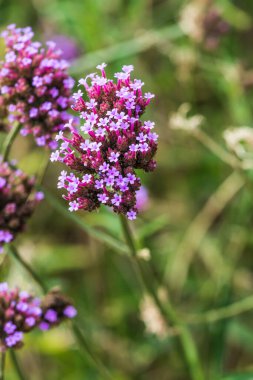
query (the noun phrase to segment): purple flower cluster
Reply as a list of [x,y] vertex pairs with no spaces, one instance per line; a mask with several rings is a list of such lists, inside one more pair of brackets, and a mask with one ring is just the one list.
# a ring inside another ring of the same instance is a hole
[[58,298],[65,300],[61,302],[62,308],[60,317],[52,312],[58,307],[59,307],[57,303],[51,303],[51,309],[47,309],[45,305],[45,299],[50,296],[50,292],[41,300],[34,297],[25,291],[21,291],[17,288],[10,290],[7,283],[0,283],[0,350],[5,350],[8,348],[18,348],[22,347],[24,333],[30,332],[32,330],[37,327],[43,329],[44,318],[47,322],[47,329],[51,328],[68,318],[74,318],[77,314],[76,310],[69,301],[66,301],[66,297],[59,293]]
[[[136,202],[136,193],[141,185],[140,179],[136,174],[136,169],[142,169],[147,172],[155,170],[156,164],[153,158],[156,152],[158,135],[152,131],[154,127],[154,122],[148,121],[141,122],[140,118],[154,95],[150,93],[142,94],[142,87],[144,83],[140,80],[130,78],[130,74],[133,69],[133,65],[123,66],[122,71],[115,74],[116,82],[107,78],[104,69],[106,65],[102,64],[96,67],[101,71],[101,75],[91,74],[78,82],[87,92],[88,100],[84,101],[82,89],[74,94],[75,103],[73,109],[79,113],[82,125],[79,132],[70,120],[65,126],[71,133],[66,137],[62,131],[56,136],[56,140],[62,142],[59,149],[52,153],[51,160],[63,162],[74,171],[69,174],[65,171],[61,172],[57,188],[65,188],[68,194],[64,197],[69,203],[69,211],[76,211],[81,209],[89,211],[95,210],[102,204],[112,207],[114,212],[124,214],[131,220],[136,218],[137,211]],[[87,81],[91,81],[90,86]]]
[[48,146],[52,149],[55,149],[57,145],[53,138],[54,133],[58,133],[67,121],[70,116],[65,112],[70,105],[70,96],[74,81],[67,74],[68,63],[61,59],[61,52],[55,49],[55,42],[47,42],[47,48],[42,47],[40,42],[33,42],[33,33],[30,27],[24,28],[16,28],[15,25],[10,25],[2,34],[6,44],[6,51],[5,60],[0,63],[0,115],[8,116],[7,124],[11,126],[15,121],[22,125],[21,134],[25,136],[32,133],[38,146]]
[[39,326],[41,330],[47,330],[53,327],[58,325],[67,318],[73,318],[76,316],[77,312],[71,303],[71,301],[57,289],[53,289],[44,297],[41,304],[42,312],[41,321]]
[[26,175],[20,170],[16,168],[14,164],[0,161],[0,254],[3,250],[3,244],[12,242],[17,234],[23,230],[27,220],[33,212],[36,206],[43,198],[43,193],[39,192],[34,192],[35,179]]
[[1,341],[0,345],[3,350],[9,347],[14,348],[18,348],[22,346],[23,342],[23,334],[30,331],[37,326],[40,320],[42,312],[39,299],[35,298],[27,293],[28,292],[21,291],[17,288],[12,290],[9,289],[7,283],[0,283],[0,330],[1,334],[0,341]]

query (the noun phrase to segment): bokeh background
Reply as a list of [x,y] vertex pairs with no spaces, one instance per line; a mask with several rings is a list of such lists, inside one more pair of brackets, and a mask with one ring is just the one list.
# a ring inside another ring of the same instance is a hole
[[[253,195],[251,182],[253,175],[251,161],[252,139],[246,142],[250,147],[247,156],[249,163],[243,174],[233,167],[230,159],[234,152],[225,142],[223,134],[229,127],[253,127],[253,2],[246,0],[187,0],[0,0],[0,30],[12,22],[21,27],[32,26],[39,41],[54,40],[71,63],[70,73],[76,80],[95,70],[96,65],[106,61],[108,77],[119,70],[123,64],[134,64],[134,75],[145,82],[145,90],[153,92],[156,96],[145,117],[154,120],[160,137],[156,172],[141,175],[149,197],[140,216],[133,226],[138,245],[149,250],[155,265],[154,271],[162,291],[169,290],[169,295],[184,321],[189,324],[200,351],[200,355],[207,379],[240,379],[229,373],[253,371],[253,330],[252,313],[253,263],[252,257]],[[177,341],[177,332],[163,328],[163,322],[153,313],[152,305],[144,305],[134,273],[127,257],[87,233],[86,227],[91,226],[118,239],[122,239],[118,218],[105,209],[98,213],[79,213],[79,224],[63,212],[61,194],[56,188],[58,174],[62,168],[57,164],[49,164],[42,185],[51,192],[57,201],[49,197],[38,208],[23,235],[18,240],[19,250],[51,286],[60,286],[73,300],[78,310],[78,322],[92,347],[116,380],[187,380],[189,375]],[[25,347],[18,353],[29,380],[95,380],[101,378],[95,365],[81,353],[67,324],[49,332],[27,334]],[[18,138],[12,150],[12,156],[26,172],[35,174],[43,168],[50,154],[35,146],[29,138]],[[0,274],[2,279],[39,294],[39,289],[17,263],[9,258]],[[235,309],[229,317],[215,321],[201,319],[207,311],[228,306],[246,298],[246,312]],[[17,379],[9,360],[7,366],[7,380]],[[188,102],[191,108],[187,119],[180,105]],[[0,57],[4,56],[4,44],[0,40]],[[191,119],[196,113],[204,118]]]

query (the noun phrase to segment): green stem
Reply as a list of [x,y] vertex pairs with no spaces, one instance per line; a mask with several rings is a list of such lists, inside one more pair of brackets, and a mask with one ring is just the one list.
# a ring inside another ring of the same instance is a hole
[[250,296],[227,306],[216,309],[210,310],[202,314],[190,315],[192,316],[187,317],[187,322],[191,324],[209,323],[213,323],[223,319],[234,317],[241,314],[252,310],[253,308],[253,296]]
[[[72,322],[72,330],[78,341],[80,345],[84,350],[89,360],[95,364],[95,366],[100,373],[103,378],[108,380],[113,378],[111,376],[102,363],[90,349],[91,345],[86,340],[81,330],[76,323]],[[34,280],[40,287],[43,293],[45,294],[49,291],[46,285],[40,277],[28,263],[23,260],[16,248],[12,245],[10,245],[10,252],[20,264],[24,267]]]
[[48,289],[46,285],[45,285],[43,281],[40,277],[29,264],[25,261],[23,259],[20,255],[16,248],[12,245],[10,245],[9,248],[10,253],[14,256],[14,257],[26,270],[40,287],[44,293],[47,293]]
[[5,370],[5,366],[6,352],[4,351],[2,351],[1,354],[0,372],[0,380],[4,380],[5,376],[4,377]]
[[72,325],[73,333],[75,334],[76,338],[82,347],[84,347],[86,351],[86,353],[91,362],[95,363],[97,368],[104,379],[110,380],[114,379],[112,377],[103,364],[95,355],[90,348],[90,344],[86,339],[84,335],[78,326],[74,321]]
[[21,126],[22,125],[18,124],[14,126],[13,126],[11,130],[7,136],[7,137],[3,145],[3,152],[2,150],[3,161],[7,161],[9,157],[9,152],[10,154],[11,147],[13,143],[21,128]]
[[241,162],[232,154],[226,151],[223,147],[218,144],[203,131],[204,130],[197,129],[197,130],[193,132],[193,136],[200,142],[205,146],[214,154],[224,162],[231,166],[232,168],[236,169],[240,169],[241,167]]
[[45,155],[46,153],[45,157],[43,157],[42,163],[40,167],[36,176],[36,186],[40,187],[42,184],[48,168],[49,164],[50,160],[49,162],[48,152],[46,150]]
[[178,329],[180,333],[179,337],[184,354],[189,367],[189,369],[192,380],[204,380],[204,376],[202,370],[195,343],[188,329],[180,320],[173,306],[169,302],[165,305],[161,302],[153,286],[152,281],[146,278],[145,274],[138,260],[137,256],[137,252],[131,230],[128,223],[127,219],[122,215],[120,215],[120,219],[125,239],[128,245],[133,257],[135,265],[135,269],[138,274],[138,280],[142,289],[143,293],[148,292],[153,299],[158,308],[160,312],[163,316],[168,326],[171,327],[171,322],[177,330]]
[[134,241],[132,235],[132,233],[127,220],[124,216],[120,214],[120,219],[126,242],[129,248],[131,254],[130,259],[131,257],[131,262],[137,278],[139,282],[143,295],[144,293],[149,291],[147,291],[145,282],[143,278],[142,268],[140,266],[138,262],[137,252]]
[[26,380],[26,376],[24,375],[23,370],[22,370],[17,357],[14,351],[15,350],[10,350],[10,354],[13,365],[15,367],[16,373],[17,373],[20,380]]
[[243,167],[243,162],[242,162],[235,156],[228,152],[208,135],[202,130],[197,130],[193,132],[193,136],[208,149],[215,155],[235,170],[242,177],[245,182],[245,184],[252,193],[253,190],[253,186],[252,181],[248,178],[244,168]]

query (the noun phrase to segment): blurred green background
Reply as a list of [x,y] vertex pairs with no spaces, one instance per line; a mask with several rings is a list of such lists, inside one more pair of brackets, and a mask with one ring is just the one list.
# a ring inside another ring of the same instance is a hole
[[[253,220],[252,212],[253,198],[251,182],[253,175],[251,167],[241,176],[227,163],[221,160],[209,144],[212,151],[195,139],[192,133],[171,129],[169,118],[185,101],[191,105],[190,115],[199,114],[206,118],[201,129],[227,152],[223,136],[224,130],[230,127],[252,126],[253,106],[253,2],[246,0],[194,1],[161,0],[0,0],[0,30],[15,22],[19,27],[32,26],[38,40],[55,39],[71,61],[70,73],[76,80],[94,71],[97,63],[108,62],[107,73],[112,76],[124,64],[134,64],[134,75],[145,82],[145,90],[157,94],[145,117],[155,121],[159,135],[158,166],[154,173],[141,175],[149,194],[149,203],[133,226],[139,246],[150,250],[155,266],[154,270],[159,282],[169,289],[170,295],[184,321],[190,324],[191,316],[226,306],[251,295],[253,286],[252,234]],[[78,224],[56,208],[54,200],[44,200],[29,223],[26,233],[18,238],[19,251],[52,286],[59,285],[73,300],[78,310],[78,321],[91,346],[116,380],[187,380],[189,376],[173,329],[159,334],[150,333],[143,320],[142,303],[136,279],[127,257],[87,234]],[[194,322],[191,326],[205,372],[206,379],[217,380],[230,373],[253,371],[253,331],[252,312],[249,305],[247,313],[236,313],[231,317],[211,323]],[[18,353],[21,363],[29,378],[35,380],[95,380],[101,378],[95,366],[80,351],[70,331],[69,326],[65,325],[46,333],[27,334],[25,347]],[[12,150],[12,156],[26,172],[36,174],[50,154],[34,146],[32,140],[18,138]],[[119,219],[104,208],[100,213],[79,213],[79,221],[122,240]],[[11,284],[39,293],[39,289],[18,264],[9,257],[1,274],[1,280],[8,278]],[[49,164],[43,183],[61,203],[61,192],[56,190],[57,178],[62,166]],[[7,366],[7,380],[17,379],[9,360]],[[224,22],[226,32],[221,32],[218,22]],[[4,56],[4,45],[0,41],[0,56]],[[234,375],[226,379],[240,379]],[[215,10],[216,18],[209,15]]]

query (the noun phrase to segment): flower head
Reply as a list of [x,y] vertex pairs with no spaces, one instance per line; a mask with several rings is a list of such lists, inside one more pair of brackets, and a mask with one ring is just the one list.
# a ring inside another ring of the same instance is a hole
[[[154,127],[154,123],[150,121],[141,122],[141,118],[153,95],[149,93],[143,95],[142,90],[143,83],[139,80],[130,77],[133,66],[123,66],[122,72],[115,74],[116,82],[106,77],[105,64],[97,66],[102,75],[92,74],[79,81],[80,85],[84,87],[74,94],[75,103],[73,109],[78,112],[81,120],[80,132],[70,124],[66,125],[66,130],[69,130],[69,135],[61,136],[62,144],[59,150],[52,153],[51,160],[65,163],[74,172],[59,178],[60,187],[66,188],[68,194],[63,197],[69,202],[70,211],[83,210],[91,211],[97,209],[102,204],[112,207],[114,212],[125,214],[130,219],[135,219],[137,211],[136,202],[136,193],[142,184],[136,174],[136,169],[142,169],[147,172],[155,169],[156,164],[153,158],[157,149],[157,134],[151,131]],[[87,93],[88,100],[84,101],[83,90]],[[89,181],[83,179],[89,174]]]
[[0,344],[1,349],[14,348],[20,348],[23,344],[23,334],[28,332],[35,328],[41,319],[42,311],[39,300],[26,292],[21,291],[17,288],[13,289],[9,289],[7,283],[0,283],[0,329],[1,333]]
[[28,176],[18,169],[12,164],[0,161],[0,252],[2,252],[4,244],[9,243],[15,239],[16,235],[24,229],[27,220],[33,212],[36,206],[43,198],[43,192],[34,192],[34,186],[35,182],[34,178]]
[[33,33],[31,28],[17,28],[12,24],[2,34],[6,44],[6,53],[4,61],[0,63],[0,116],[7,118],[5,125],[11,125],[15,121],[22,125],[21,134],[25,136],[32,133],[38,146],[48,146],[54,150],[57,145],[53,138],[54,134],[61,130],[69,117],[66,111],[70,104],[70,92],[73,85],[73,81],[68,75],[66,71],[68,66],[67,62],[61,59],[61,52],[55,49],[55,43],[47,42],[47,48],[42,47],[40,43],[33,41]]
[[70,319],[74,318],[77,314],[77,312],[70,300],[57,289],[52,289],[42,300],[41,304],[42,312],[41,320],[39,326],[41,330],[47,330],[52,327],[56,326],[66,319]]
[[54,290],[51,291],[46,295],[41,300],[24,291],[20,291],[18,288],[10,289],[7,283],[0,283],[0,329],[1,333],[0,340],[0,350],[5,350],[9,348],[18,348],[22,347],[24,334],[38,327],[42,330],[47,330],[59,324],[66,319],[73,318],[76,316],[77,312],[69,299],[58,291]]

